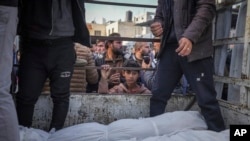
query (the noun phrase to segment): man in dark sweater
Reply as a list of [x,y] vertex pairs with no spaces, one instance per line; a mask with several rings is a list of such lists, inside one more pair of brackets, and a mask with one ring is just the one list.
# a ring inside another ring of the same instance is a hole
[[13,58],[13,49],[14,39],[16,35],[17,17],[17,0],[1,0],[0,3],[0,75],[1,73],[0,82],[0,140],[3,141],[19,141],[19,132],[17,118],[16,111],[12,97],[10,93],[11,78],[11,74]]
[[32,125],[32,119],[34,110],[34,106],[37,100],[40,95],[46,79],[49,78],[51,95],[53,102],[53,108],[51,124],[49,129],[55,128],[57,130],[63,128],[69,106],[70,88],[70,83],[76,58],[76,54],[74,48],[74,42],[77,42],[89,47],[90,46],[89,33],[86,26],[85,17],[84,1],[82,0],[20,0],[19,14],[20,18],[18,26],[18,33],[20,36],[20,49],[21,53],[19,73],[19,91],[16,98],[18,119],[21,125],[29,127]]

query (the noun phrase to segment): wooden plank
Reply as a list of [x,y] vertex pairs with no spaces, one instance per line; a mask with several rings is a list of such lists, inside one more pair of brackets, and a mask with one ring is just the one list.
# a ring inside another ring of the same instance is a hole
[[[218,46],[232,44],[244,44],[244,37],[234,37],[230,38],[226,38],[220,39],[215,39],[213,42],[213,46]],[[230,29],[229,30],[230,32]]]
[[[230,77],[218,76],[214,75],[214,81],[219,82],[221,82],[234,85],[234,86],[238,85],[236,86],[242,86],[250,88],[250,79],[246,79],[236,78]],[[236,94],[239,95],[239,93]]]
[[[243,44],[236,44],[232,50],[231,60],[230,67],[229,77],[237,78],[241,78],[242,77],[241,72],[242,74],[242,64],[243,48],[244,48]],[[237,21],[236,30],[236,35],[237,37],[244,36],[246,19],[246,2],[243,2],[240,7],[239,13]],[[240,86],[236,85],[229,85],[228,94],[228,98],[227,96],[228,101],[240,102]]]
[[[225,38],[229,38],[230,34],[231,25],[232,13],[232,8],[228,8],[217,12],[215,28],[214,38],[217,39]],[[224,76],[225,69],[226,67],[227,51],[228,45],[226,44],[222,44],[224,45],[217,46],[217,48],[215,48],[214,59],[215,59],[214,63],[215,73],[217,75]],[[215,82],[215,87],[217,94],[217,98],[222,98],[222,94],[224,85],[224,83],[218,82],[219,81]]]

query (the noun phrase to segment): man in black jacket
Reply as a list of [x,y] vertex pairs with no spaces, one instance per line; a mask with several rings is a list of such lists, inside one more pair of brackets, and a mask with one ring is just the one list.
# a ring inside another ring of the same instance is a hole
[[50,78],[50,85],[51,95],[53,102],[53,110],[51,124],[49,129],[55,128],[57,130],[63,128],[69,106],[70,88],[70,83],[73,71],[76,55],[74,48],[74,42],[77,42],[89,47],[90,46],[89,33],[86,26],[85,17],[84,1],[82,0],[20,0],[19,14],[20,18],[18,26],[18,33],[20,36],[20,45],[21,55],[19,73],[19,91],[16,98],[18,119],[21,125],[29,127],[32,125],[32,119],[34,110],[34,106],[37,100],[40,95],[46,79]]
[[170,98],[173,90],[183,74],[185,75],[192,88],[196,95],[198,104],[208,126],[208,130],[221,131],[225,129],[224,122],[220,110],[218,102],[216,99],[216,92],[214,87],[213,74],[213,61],[212,54],[213,56],[212,35],[212,23],[216,10],[214,0],[183,0],[179,1],[169,0],[158,0],[158,5],[154,21],[155,21],[151,26],[151,30],[155,36],[162,36],[160,51],[158,55],[159,59],[159,63],[152,89],[153,94],[150,100],[150,116],[154,116],[164,113],[167,102]]
[[19,141],[19,131],[17,119],[16,111],[12,97],[10,93],[11,78],[11,74],[13,58],[13,49],[14,39],[16,35],[17,17],[17,0],[1,0],[0,3],[0,75],[1,73],[0,82],[0,140],[3,141]]

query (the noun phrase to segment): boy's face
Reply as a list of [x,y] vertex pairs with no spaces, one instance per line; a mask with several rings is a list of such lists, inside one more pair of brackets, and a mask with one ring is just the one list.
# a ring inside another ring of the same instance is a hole
[[139,72],[138,71],[124,70],[123,73],[124,79],[125,77],[126,82],[128,85],[131,84],[136,84],[137,82],[138,77],[139,79]]

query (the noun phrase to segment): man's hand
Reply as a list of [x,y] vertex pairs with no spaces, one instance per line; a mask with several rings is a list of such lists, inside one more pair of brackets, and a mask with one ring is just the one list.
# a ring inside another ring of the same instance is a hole
[[111,74],[109,81],[110,82],[116,85],[120,83],[120,73],[116,73],[112,75]]
[[160,22],[153,22],[155,23],[151,24],[150,28],[151,26],[151,32],[152,32],[154,36],[158,37],[162,35],[163,31],[163,30],[162,26]]
[[101,71],[101,75],[102,79],[107,80],[108,80],[108,78],[111,72],[111,69],[110,65],[102,65],[101,68],[102,68]]
[[179,54],[177,55],[183,56],[187,56],[191,53],[192,47],[192,42],[188,39],[184,37],[180,39],[179,42],[179,46],[176,50],[176,52]]

